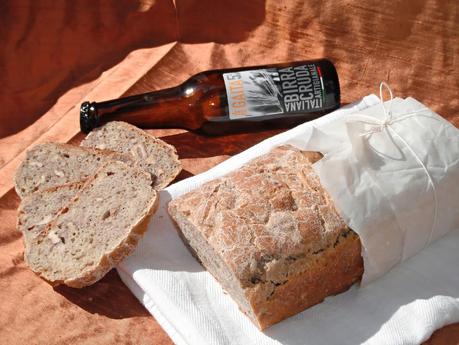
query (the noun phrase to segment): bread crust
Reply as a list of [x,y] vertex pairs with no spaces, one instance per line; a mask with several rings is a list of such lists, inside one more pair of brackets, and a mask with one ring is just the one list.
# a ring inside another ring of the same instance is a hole
[[328,248],[306,267],[304,271],[288,279],[287,283],[277,286],[269,300],[260,299],[256,289],[247,289],[247,296],[256,315],[256,322],[258,327],[263,330],[274,324],[279,322],[321,302],[327,297],[346,291],[355,283],[361,280],[363,272],[363,260],[361,256],[361,245],[358,236],[352,231],[347,239],[342,238],[338,245]]
[[[330,198],[321,185],[318,177],[312,168],[312,163],[321,158],[320,154],[301,151],[290,146],[284,146],[254,160],[243,167],[219,179],[214,180],[189,193],[172,200],[169,204],[169,213],[178,226],[181,233],[202,263],[217,279],[258,327],[263,329],[322,301],[325,297],[345,290],[360,279],[363,272],[360,242],[358,236],[348,228],[336,211]],[[217,266],[212,261],[219,261]]]

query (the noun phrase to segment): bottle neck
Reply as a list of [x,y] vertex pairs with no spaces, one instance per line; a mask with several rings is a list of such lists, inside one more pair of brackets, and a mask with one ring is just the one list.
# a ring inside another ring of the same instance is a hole
[[178,86],[171,88],[107,101],[90,103],[86,102],[82,105],[81,112],[81,117],[82,129],[89,131],[93,128],[110,121],[124,121],[139,127],[157,128],[174,127],[188,128],[193,125],[195,115],[188,110],[186,99],[182,91],[182,86]]

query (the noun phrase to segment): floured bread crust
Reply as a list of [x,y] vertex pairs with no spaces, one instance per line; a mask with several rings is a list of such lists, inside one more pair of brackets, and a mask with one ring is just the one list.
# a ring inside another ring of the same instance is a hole
[[275,149],[271,152],[254,160],[245,166],[219,179],[212,181],[193,191],[175,199],[169,205],[169,212],[180,228],[182,235],[204,266],[215,276],[248,316],[262,329],[321,301],[327,296],[343,291],[361,278],[363,267],[358,236],[348,228],[338,214],[331,199],[321,185],[311,165],[321,157],[319,153],[303,152],[290,146],[284,146]]

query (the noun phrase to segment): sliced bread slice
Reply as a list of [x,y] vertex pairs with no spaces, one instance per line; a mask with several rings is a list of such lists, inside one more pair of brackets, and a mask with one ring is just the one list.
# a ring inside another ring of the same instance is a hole
[[141,168],[151,174],[154,180],[154,188],[158,190],[162,189],[175,179],[181,170],[181,165],[175,148],[161,140],[134,126],[124,122],[113,121],[95,129],[81,142],[81,146],[112,150],[125,154],[130,154]]
[[69,203],[83,187],[83,182],[73,183],[51,188],[46,190],[36,192],[26,196],[21,202],[18,211],[17,229],[23,233],[26,242],[40,234],[43,229],[55,218],[59,211]]
[[131,167],[121,162],[113,161],[103,166],[93,177],[87,180],[77,197],[61,210],[55,219],[37,236],[26,243],[25,254],[25,260],[31,269],[53,285],[63,284],[79,288],[89,285],[99,280],[113,267],[133,251],[139,240],[146,230],[150,217],[157,208],[158,200],[157,192],[151,186],[152,182],[150,176],[139,168]]
[[130,161],[132,159],[128,155],[124,155],[117,152],[74,146],[66,144],[50,143],[45,143],[37,145],[28,151],[25,159],[17,170],[15,177],[15,188],[18,195],[22,198],[33,192],[42,190],[69,183],[78,182],[85,179],[94,174],[96,170],[109,161],[112,160]]

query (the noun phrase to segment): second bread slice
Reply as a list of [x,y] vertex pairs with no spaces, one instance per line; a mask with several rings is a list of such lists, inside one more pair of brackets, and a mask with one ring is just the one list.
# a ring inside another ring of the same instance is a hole
[[137,165],[152,175],[153,180],[153,187],[157,190],[163,189],[178,175],[181,170],[181,165],[178,159],[177,153],[174,147],[138,128],[125,122],[113,121],[93,130],[82,142],[80,146],[112,150],[131,156]]
[[156,191],[151,187],[151,177],[141,169],[131,167],[121,162],[113,161],[101,168],[93,177],[88,180],[80,192],[39,235],[26,242],[25,259],[30,268],[53,285],[64,284],[74,287],[81,287],[89,285],[100,279],[113,267],[133,251],[139,240],[147,228],[149,218],[157,208],[158,198]]

